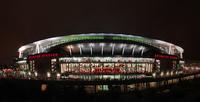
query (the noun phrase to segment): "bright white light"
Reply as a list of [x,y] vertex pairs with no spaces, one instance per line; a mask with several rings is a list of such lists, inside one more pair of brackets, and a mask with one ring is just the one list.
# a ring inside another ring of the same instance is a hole
[[83,44],[78,44],[79,47],[83,47]]
[[69,49],[73,49],[73,47],[74,46],[70,45],[66,47]]
[[133,48],[134,46],[135,45],[130,45],[130,48]]
[[94,45],[94,43],[90,43],[89,46],[93,47]]
[[22,72],[24,76],[26,73],[25,71]]
[[166,74],[168,77],[169,73],[169,72],[167,72]]
[[26,45],[21,47],[17,50],[20,52],[26,50],[28,48],[33,47],[30,45]]
[[112,47],[116,45],[114,43],[110,43],[110,44],[108,45]]
[[57,78],[60,78],[61,75],[59,74],[61,73],[57,73]]
[[28,61],[25,60],[23,60],[21,61],[16,62],[20,64],[22,63],[26,63]]
[[155,77],[156,77],[156,73],[153,73],[152,76]]
[[34,73],[37,78],[38,73],[36,72]]
[[162,71],[160,75],[162,77],[164,74]]
[[170,75],[172,76],[173,75],[173,71],[171,71]]
[[105,43],[100,43],[101,46],[105,46]]
[[145,47],[142,46],[138,48],[140,49],[138,50],[141,50]]
[[31,72],[28,72],[28,75],[31,76]]
[[51,77],[51,76],[50,72],[47,72],[47,77]]
[[120,44],[120,47],[124,47],[124,44]]

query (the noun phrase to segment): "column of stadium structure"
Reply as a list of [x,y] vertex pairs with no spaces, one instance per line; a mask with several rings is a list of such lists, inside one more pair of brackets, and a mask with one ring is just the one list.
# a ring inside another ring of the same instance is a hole
[[104,45],[106,44],[102,43],[100,44],[101,46],[101,53],[103,56]]
[[92,54],[92,46],[90,46],[91,56]]
[[122,46],[123,47],[122,50],[122,55],[124,55],[124,51],[126,46],[124,43]]
[[112,44],[112,55],[114,55],[114,52],[115,44]]
[[[132,56],[134,56],[134,51],[135,51],[136,45],[131,45],[132,48],[132,51],[131,54]],[[134,68],[134,74],[137,70],[136,68]],[[135,64],[135,62],[133,62]],[[136,70],[135,69],[136,69]]]
[[36,44],[36,53],[39,54],[40,53],[40,49],[39,44]]
[[[141,46],[140,50],[141,50],[141,58],[143,55],[145,47]],[[145,64],[145,69],[144,69],[144,73],[146,71],[146,62],[143,63]],[[143,68],[142,69],[143,69]],[[143,70],[142,70],[143,71]]]
[[79,46],[78,44],[80,51],[80,55],[82,55],[82,49],[83,45],[81,43]]
[[[122,57],[124,55],[124,51],[126,46],[124,45],[126,44],[123,44],[121,45],[122,49]],[[125,74],[127,70],[126,71],[126,66],[125,69]],[[127,79],[127,76],[124,77]],[[123,64],[124,64],[124,63],[123,62]],[[126,75],[127,75],[127,74],[126,73]]]
[[172,45],[170,43],[168,50],[168,54],[171,54],[171,47]]
[[[115,44],[112,43],[111,47],[112,45],[111,53],[112,51],[112,56],[114,54],[114,50]],[[114,80],[115,78],[115,73],[114,75]],[[113,67],[113,69],[114,69],[114,68]]]
[[70,57],[72,54],[72,48],[70,44],[68,47],[70,53]]
[[136,46],[136,45],[132,45],[132,53],[131,53],[134,57],[134,53]]
[[141,50],[141,56],[143,56],[143,54],[145,47],[142,47]]

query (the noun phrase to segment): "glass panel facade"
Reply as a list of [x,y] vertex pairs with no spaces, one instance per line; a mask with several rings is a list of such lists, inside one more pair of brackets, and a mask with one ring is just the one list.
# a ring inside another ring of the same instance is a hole
[[59,60],[61,68],[61,73],[64,74],[66,73],[70,75],[71,78],[79,78],[87,80],[95,80],[102,79],[106,80],[121,79],[125,79],[138,78],[142,77],[141,75],[151,74],[152,72],[153,65],[154,59],[146,58],[139,58],[119,57],[106,57],[108,58],[102,57],[103,58],[97,57],[86,57],[88,58],[82,57],[72,57],[70,58],[66,57],[64,58],[60,58]]

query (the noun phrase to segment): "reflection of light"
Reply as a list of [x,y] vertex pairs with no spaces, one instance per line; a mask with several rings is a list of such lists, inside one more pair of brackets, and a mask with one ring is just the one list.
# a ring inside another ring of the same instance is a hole
[[50,72],[47,72],[47,77],[51,77],[51,76]]

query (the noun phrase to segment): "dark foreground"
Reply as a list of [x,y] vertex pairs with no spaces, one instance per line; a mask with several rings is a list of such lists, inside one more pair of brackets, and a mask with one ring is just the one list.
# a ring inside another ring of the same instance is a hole
[[[68,87],[64,87],[58,83],[56,82],[49,82],[25,80],[10,80],[0,79],[0,102],[42,102],[40,101],[47,102],[60,102],[58,101],[67,102],[75,102],[73,101],[82,102],[106,102],[104,101],[111,102],[173,102],[199,102],[200,98],[200,79],[194,79],[189,81],[185,81],[175,85],[168,86],[163,88],[155,89],[148,89],[141,91],[134,91],[126,93],[121,93],[118,91],[107,92],[105,93],[87,94],[84,90],[80,89],[76,90],[72,88]],[[41,84],[44,84],[42,83],[48,84],[47,90],[45,91],[41,91]]]

